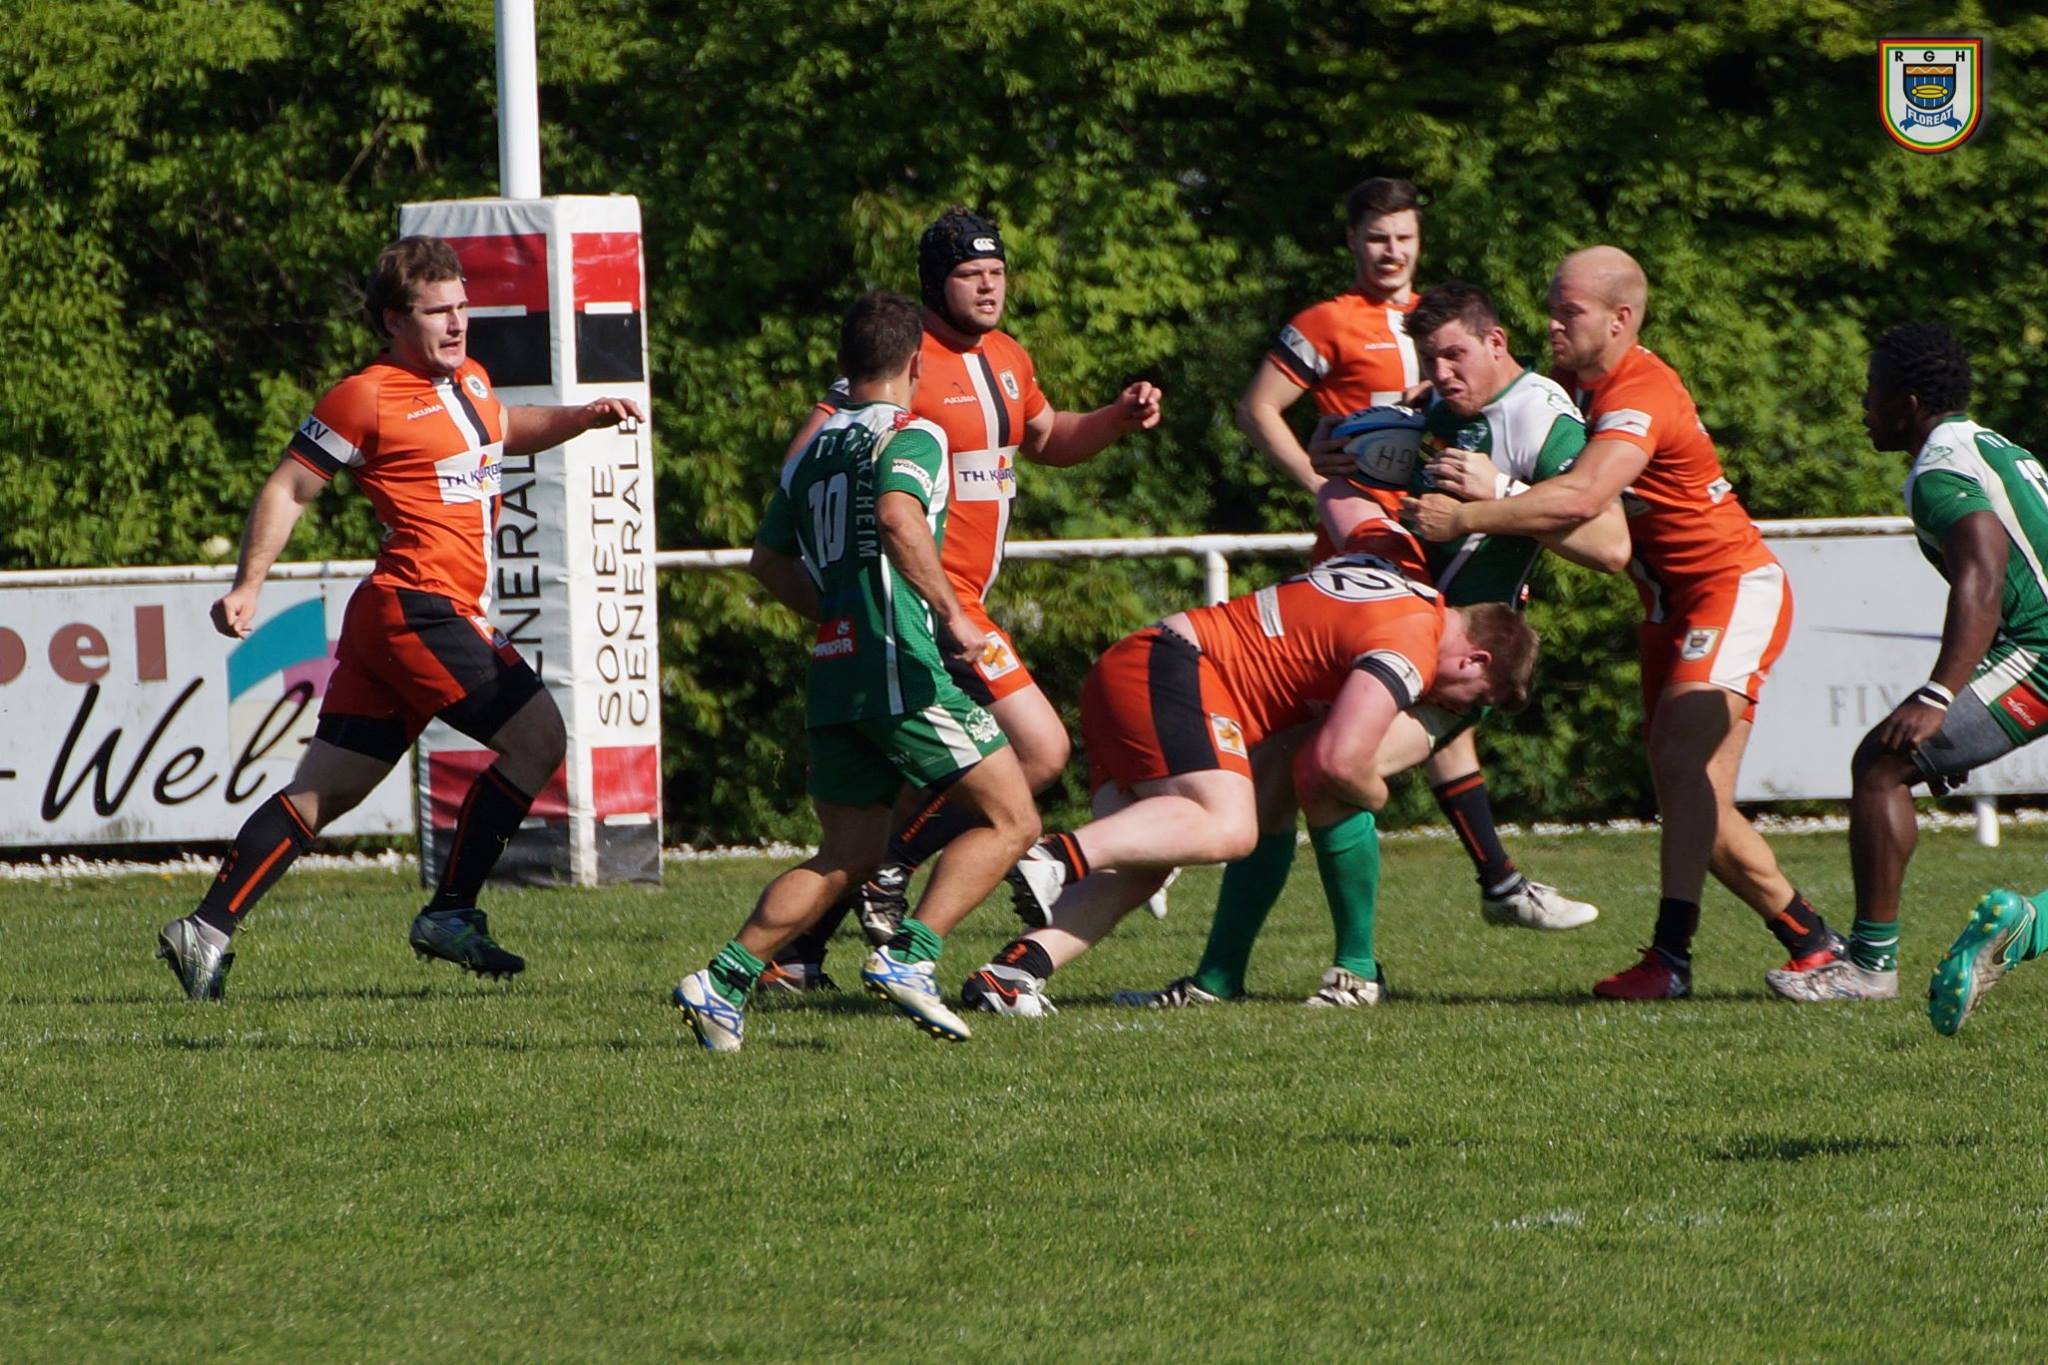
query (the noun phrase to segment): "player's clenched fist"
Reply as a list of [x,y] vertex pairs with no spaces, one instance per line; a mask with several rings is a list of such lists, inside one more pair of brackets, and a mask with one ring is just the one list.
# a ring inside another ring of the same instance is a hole
[[1128,386],[1117,396],[1116,403],[1120,425],[1127,431],[1149,430],[1160,422],[1163,391],[1149,382],[1139,381]]
[[1457,523],[1459,502],[1438,492],[1404,498],[1401,507],[1401,521],[1423,540],[1438,542],[1451,540],[1462,534]]
[[211,608],[211,619],[216,630],[223,635],[237,639],[247,638],[253,629],[257,590],[238,588],[232,590],[214,603]]

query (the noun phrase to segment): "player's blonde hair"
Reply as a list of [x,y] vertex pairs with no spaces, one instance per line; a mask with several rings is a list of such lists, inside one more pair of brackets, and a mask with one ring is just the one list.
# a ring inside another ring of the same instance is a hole
[[1523,709],[1530,698],[1533,674],[1540,648],[1540,638],[1522,615],[1503,603],[1483,603],[1457,608],[1464,620],[1467,637],[1474,648],[1486,651],[1491,656],[1485,670],[1489,685],[1491,705],[1510,715]]

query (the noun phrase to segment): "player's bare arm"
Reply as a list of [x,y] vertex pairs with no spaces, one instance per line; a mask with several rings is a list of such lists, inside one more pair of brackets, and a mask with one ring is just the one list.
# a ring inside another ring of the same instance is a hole
[[1025,437],[1019,450],[1023,457],[1036,463],[1054,467],[1067,467],[1087,461],[1124,434],[1153,429],[1160,421],[1163,391],[1149,382],[1141,381],[1129,385],[1112,402],[1085,414],[1061,412],[1048,405],[1027,421]]
[[800,558],[779,552],[757,542],[753,549],[747,569],[778,602],[805,619],[815,621],[821,618],[821,607],[817,588]]
[[1332,708],[1312,736],[1294,755],[1295,785],[1305,807],[1329,800],[1357,809],[1379,811],[1388,799],[1388,786],[1378,770],[1378,750],[1400,709],[1394,696],[1379,678],[1355,668],[1340,689]]
[[884,551],[889,561],[932,610],[937,644],[950,657],[969,664],[981,656],[986,640],[960,602],[951,581],[942,570],[939,552],[926,522],[926,507],[908,492],[894,491],[882,493],[875,506]]
[[508,455],[526,455],[553,448],[586,431],[646,421],[646,414],[635,400],[621,397],[607,397],[579,406],[529,406],[507,408],[505,450]]
[[[2003,587],[2009,551],[2006,532],[1993,512],[1975,512],[1961,518],[1943,539],[1943,559],[1951,580],[1939,651],[1930,679],[1954,694],[1966,687],[1993,642],[2001,621]],[[1896,752],[1910,752],[1941,729],[1946,713],[1944,709],[1910,697],[1891,712],[1872,732],[1877,743]]]
[[1511,498],[1466,503],[1437,492],[1403,500],[1402,521],[1426,540],[1444,541],[1475,533],[1539,536],[1566,531],[1590,519],[1612,504],[1648,463],[1648,453],[1630,442],[1609,439],[1590,442],[1570,469]]
[[269,571],[284,548],[303,511],[327,486],[327,481],[297,459],[287,455],[278,464],[259,491],[245,523],[235,581],[230,591],[212,605],[210,616],[217,631],[231,638],[246,638],[253,628],[257,599]]
[[1534,538],[1548,550],[1567,560],[1598,572],[1617,573],[1627,570],[1632,554],[1632,543],[1625,516],[1618,502],[1612,502],[1595,516],[1566,531],[1538,535]]
[[1247,439],[1281,471],[1311,495],[1317,492],[1325,480],[1325,474],[1313,467],[1309,450],[1303,446],[1286,420],[1285,411],[1308,392],[1297,385],[1270,360],[1262,357],[1255,375],[1237,403],[1234,420]]
[[[1570,561],[1600,572],[1620,572],[1627,567],[1632,549],[1626,521],[1616,501],[1595,516],[1563,531],[1541,534],[1535,537],[1546,549]],[[1527,495],[1527,490],[1504,481],[1486,453],[1453,448],[1443,452],[1428,464],[1428,473],[1435,490],[1466,503]]]

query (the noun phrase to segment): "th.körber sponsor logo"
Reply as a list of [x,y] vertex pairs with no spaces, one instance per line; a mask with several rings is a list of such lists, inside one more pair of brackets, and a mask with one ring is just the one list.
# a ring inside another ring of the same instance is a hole
[[1984,111],[1986,47],[1983,39],[1951,37],[1884,38],[1879,45],[1879,108],[1887,134],[1901,146],[1916,153],[1931,154],[1949,151],[1963,144],[1979,129]]

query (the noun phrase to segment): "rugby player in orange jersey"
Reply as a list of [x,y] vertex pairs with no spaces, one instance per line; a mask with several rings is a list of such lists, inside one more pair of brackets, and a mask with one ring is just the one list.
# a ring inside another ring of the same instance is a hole
[[[987,218],[955,206],[929,225],[919,240],[918,267],[925,333],[914,415],[942,426],[948,437],[954,487],[942,562],[964,605],[990,640],[981,658],[972,666],[949,660],[954,679],[1001,725],[1034,793],[1051,785],[1068,761],[1071,745],[1058,713],[1026,668],[1011,638],[988,614],[986,599],[1000,570],[1017,482],[1016,460],[1057,467],[1082,464],[1124,434],[1152,429],[1160,420],[1161,389],[1143,380],[1129,385],[1107,404],[1086,414],[1055,410],[1039,388],[1031,359],[1022,346],[1000,329],[1007,293],[1005,251],[999,228]],[[903,918],[905,888],[913,871],[980,816],[941,794],[906,791],[888,856],[877,875],[781,952],[762,984],[796,990],[831,987],[822,965],[829,938],[849,910],[857,910],[863,934],[873,943],[887,941]],[[792,442],[786,456],[802,449],[835,408],[837,399],[829,394]]]
[[1402,515],[1426,540],[1449,540],[1475,532],[1542,535],[1582,520],[1620,497],[1634,546],[1633,574],[1646,612],[1639,639],[1648,754],[1662,820],[1660,905],[1652,941],[1637,964],[1595,984],[1597,996],[1630,1000],[1675,998],[1691,992],[1691,942],[1708,871],[1755,910],[1790,954],[1779,974],[1809,972],[1842,957],[1845,944],[1783,874],[1766,842],[1735,808],[1733,790],[1762,687],[1789,634],[1792,604],[1784,572],[1735,496],[1689,393],[1672,368],[1637,342],[1647,303],[1647,280],[1634,258],[1613,246],[1594,246],[1564,258],[1547,296],[1557,381],[1575,394],[1590,426],[1589,443],[1571,469],[1510,499],[1494,499],[1490,479],[1466,481],[1454,472],[1439,492],[1408,500]]
[[[1407,323],[1420,298],[1413,284],[1420,253],[1420,195],[1405,179],[1373,178],[1354,187],[1345,198],[1346,240],[1356,271],[1351,289],[1296,313],[1268,350],[1236,407],[1236,421],[1245,436],[1294,482],[1316,495],[1329,475],[1354,472],[1346,455],[1337,471],[1305,449],[1284,416],[1305,394],[1327,421],[1369,407],[1415,400],[1426,389],[1429,375]],[[1546,930],[1576,927],[1596,918],[1597,908],[1526,876],[1506,850],[1498,832],[1473,729],[1450,735],[1424,765],[1433,797],[1472,861],[1482,915],[1491,922]],[[1275,830],[1244,863],[1229,868],[1219,895],[1211,942],[1220,957],[1238,957],[1284,886],[1294,856],[1294,843]],[[1384,489],[1362,489],[1391,516],[1398,512],[1398,496]],[[1313,558],[1331,554],[1335,545],[1319,527]]]
[[1435,590],[1376,555],[1343,553],[1278,584],[1216,606],[1179,612],[1111,647],[1088,675],[1082,698],[1083,731],[1090,759],[1095,819],[1071,832],[1054,832],[1035,845],[1010,876],[1022,916],[1047,923],[1015,940],[966,981],[962,1000],[969,1008],[1032,1017],[1051,1012],[1042,990],[1052,971],[1077,957],[1153,894],[1176,866],[1242,858],[1261,834],[1252,756],[1287,760],[1340,936],[1327,985],[1341,982],[1344,998],[1318,996],[1313,1004],[1377,1004],[1385,985],[1372,946],[1380,856],[1373,816],[1387,798],[1383,748],[1399,715],[1426,699],[1455,712],[1490,703],[1512,711],[1526,703],[1537,638],[1514,610],[1497,602],[1447,610]]
[[211,609],[215,629],[234,639],[252,634],[261,586],[304,510],[343,468],[370,499],[386,532],[374,571],[351,596],[317,728],[290,782],[250,814],[196,912],[163,926],[158,950],[192,1000],[220,999],[233,957],[229,940],[247,913],[321,830],[364,799],[436,715],[498,754],[465,797],[437,889],[410,929],[413,949],[481,974],[516,975],[525,963],[493,942],[476,898],[487,875],[566,751],[563,720],[544,685],[487,617],[502,458],[547,450],[584,431],[645,418],[631,399],[605,398],[578,407],[502,407],[482,367],[467,357],[467,296],[455,251],[437,237],[406,237],[383,250],[366,283],[365,320],[389,345],[367,367],[328,390],[295,436],[248,512],[234,585]]

